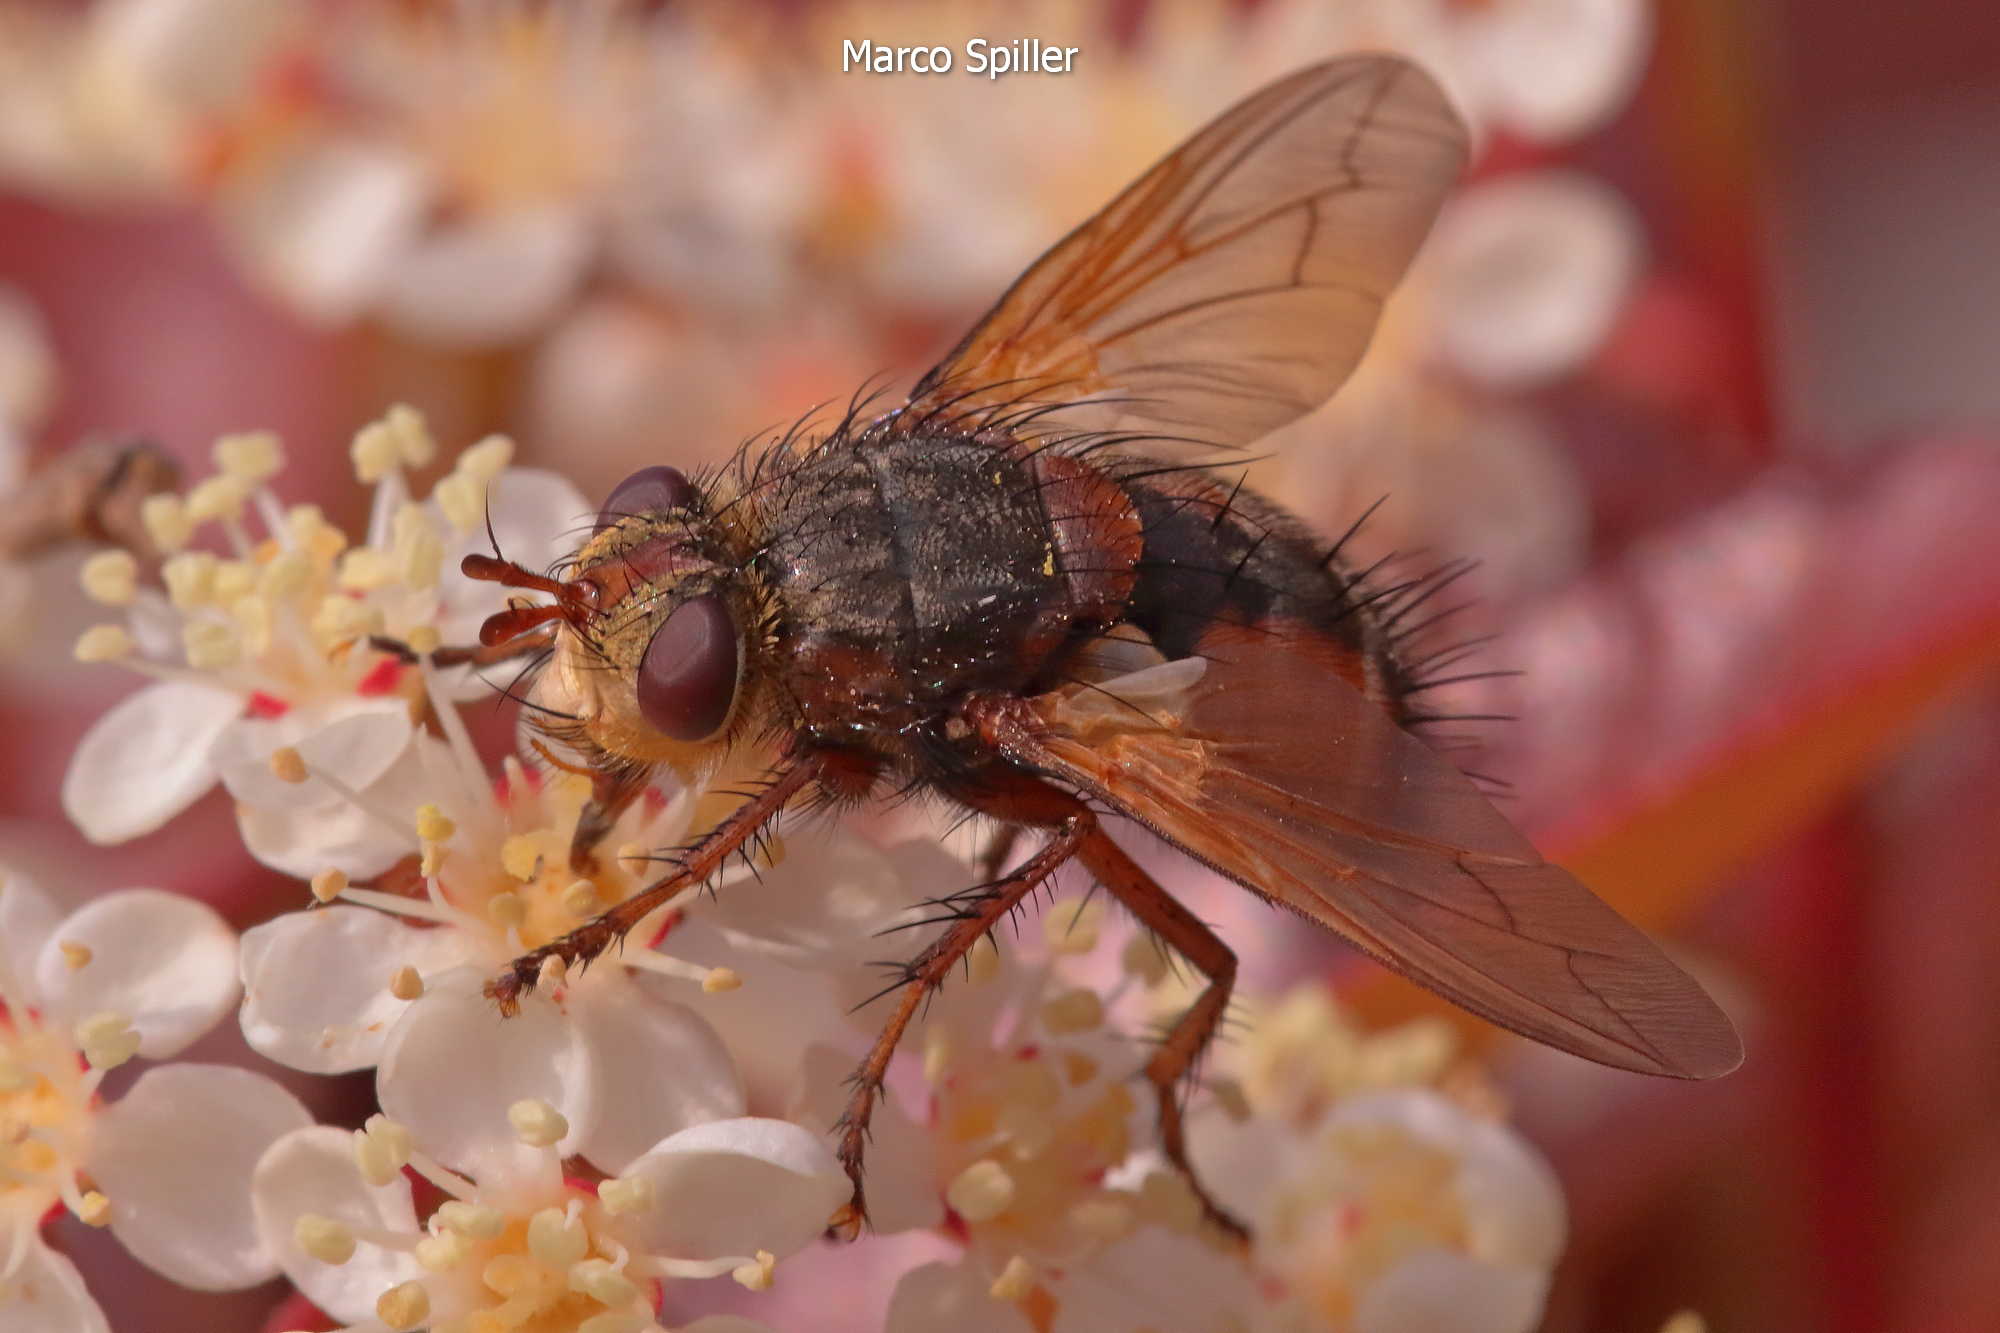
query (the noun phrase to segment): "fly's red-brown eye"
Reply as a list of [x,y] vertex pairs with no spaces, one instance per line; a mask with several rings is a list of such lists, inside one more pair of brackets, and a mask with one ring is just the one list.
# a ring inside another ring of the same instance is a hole
[[696,488],[681,471],[670,466],[658,465],[642,469],[629,476],[615,488],[600,511],[596,525],[599,531],[625,517],[662,510],[691,508],[697,497]]
[[654,634],[642,658],[637,678],[637,695],[641,713],[653,727],[673,739],[692,742],[712,736],[726,722],[737,686],[740,650],[739,637],[725,601],[718,593],[694,598],[675,609]]

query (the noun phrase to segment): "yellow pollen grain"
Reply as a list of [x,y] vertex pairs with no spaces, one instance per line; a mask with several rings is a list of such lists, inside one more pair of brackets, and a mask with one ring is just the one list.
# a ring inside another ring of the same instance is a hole
[[621,867],[634,874],[643,874],[650,863],[651,849],[641,843],[625,843],[616,850],[616,858]]
[[114,1011],[105,1011],[94,1015],[78,1023],[74,1029],[75,1042],[93,1068],[109,1070],[124,1063],[137,1053],[140,1042],[139,1034],[131,1028],[129,1017]]
[[1136,1222],[1132,1207],[1124,1201],[1110,1198],[1095,1198],[1081,1201],[1070,1210],[1069,1219],[1076,1230],[1101,1243],[1110,1243],[1130,1233]]
[[605,1259],[584,1259],[569,1268],[567,1282],[568,1288],[609,1307],[627,1306],[641,1298],[638,1286]]
[[222,472],[252,485],[266,481],[283,469],[285,461],[281,439],[274,431],[261,430],[227,434],[220,437],[213,444],[211,454],[214,464]]
[[438,876],[446,856],[446,849],[442,844],[434,843],[423,843],[419,867],[421,875],[427,878]]
[[1022,1255],[1013,1255],[989,1288],[989,1295],[993,1300],[1011,1303],[1020,1301],[1030,1294],[1035,1284],[1035,1270]]
[[388,988],[395,998],[405,1001],[413,1001],[423,996],[425,988],[421,974],[413,966],[405,965],[398,968],[392,973]]
[[415,652],[426,654],[437,651],[442,642],[442,633],[433,625],[420,625],[411,628],[404,636],[405,643]]
[[427,803],[418,807],[415,818],[416,831],[420,839],[431,842],[441,842],[449,840],[456,831],[456,826],[435,804]]
[[357,1243],[353,1232],[344,1224],[334,1219],[314,1214],[303,1214],[294,1223],[294,1240],[301,1252],[318,1261],[336,1266],[345,1264],[354,1256]]
[[516,449],[515,441],[503,434],[496,433],[488,435],[463,451],[456,462],[455,468],[458,472],[486,483],[498,477],[512,462]]
[[107,1197],[100,1192],[93,1190],[82,1195],[74,1211],[76,1216],[87,1225],[100,1228],[108,1225],[111,1219],[111,1205]]
[[481,1277],[483,1284],[498,1296],[509,1297],[523,1292],[538,1284],[540,1277],[535,1263],[525,1256],[515,1253],[504,1253],[493,1256],[483,1267]]
[[474,1248],[470,1239],[459,1233],[446,1230],[441,1230],[420,1240],[414,1248],[414,1256],[419,1264],[432,1273],[442,1273],[458,1267],[469,1259]]
[[340,896],[348,886],[349,880],[345,873],[337,869],[329,868],[314,876],[310,883],[311,892],[314,898],[321,903],[330,903]]
[[562,908],[572,916],[587,917],[595,915],[601,905],[595,884],[591,880],[581,878],[574,881],[564,890],[560,901]]
[[1675,1313],[1663,1324],[1660,1333],[1706,1333],[1708,1325],[1702,1315],[1691,1309],[1685,1309]]
[[108,550],[93,554],[80,569],[80,581],[85,594],[102,605],[121,606],[130,605],[137,595],[137,560],[130,552],[122,550]]
[[537,1099],[526,1099],[513,1103],[508,1110],[508,1119],[520,1141],[530,1147],[545,1148],[553,1146],[569,1134],[569,1126],[565,1117],[547,1102]]
[[190,490],[185,500],[185,515],[195,525],[214,520],[235,519],[241,515],[249,495],[249,487],[241,480],[225,473],[204,479]]
[[290,784],[306,783],[310,776],[308,767],[301,754],[295,747],[285,746],[274,750],[269,757],[269,766],[273,775],[281,781]]
[[525,883],[536,879],[541,863],[540,840],[529,834],[518,834],[509,837],[503,841],[500,851],[500,859],[503,870],[515,879]]
[[242,657],[241,639],[233,626],[217,621],[201,620],[184,625],[182,634],[183,648],[188,665],[198,670],[219,670],[235,664]]
[[89,964],[94,956],[93,951],[86,945],[80,942],[71,940],[60,940],[57,945],[69,970],[78,971]]
[[299,504],[287,511],[285,521],[286,532],[300,552],[317,568],[323,570],[331,569],[335,560],[348,544],[347,535],[327,521],[317,505]]
[[1100,1071],[1099,1061],[1082,1052],[1065,1050],[1061,1055],[1064,1077],[1071,1086],[1080,1086],[1094,1079]]
[[941,1082],[950,1066],[953,1050],[949,1037],[940,1026],[927,1033],[924,1044],[922,1064],[925,1081],[934,1084]]
[[1102,999],[1095,991],[1079,987],[1048,1000],[1041,1008],[1041,1019],[1044,1027],[1051,1035],[1066,1035],[1093,1030],[1102,1024],[1104,1013]]
[[703,992],[707,994],[716,994],[737,990],[743,985],[742,977],[733,969],[723,966],[718,966],[710,969],[704,976],[701,984]]
[[381,610],[352,597],[335,594],[324,598],[314,613],[311,626],[314,632],[324,638],[335,639],[357,638],[381,632],[384,622]]
[[644,1177],[627,1178],[615,1178],[602,1182],[598,1188],[598,1199],[607,1212],[615,1216],[628,1215],[651,1207],[654,1194],[652,1183]]
[[401,458],[397,440],[386,424],[379,421],[365,426],[355,434],[350,446],[350,458],[357,478],[363,485],[375,485],[401,464]]
[[236,621],[244,643],[253,655],[261,655],[268,652],[272,638],[272,616],[269,602],[259,595],[251,594],[234,599],[229,605],[229,612]]
[[502,892],[493,895],[486,904],[486,912],[490,920],[503,929],[520,927],[527,919],[527,904],[520,894],[511,892]]
[[171,602],[176,608],[185,611],[196,609],[212,601],[216,568],[220,563],[217,557],[208,552],[184,552],[165,561],[161,568],[161,576]]
[[537,989],[545,993],[551,992],[567,982],[567,965],[560,956],[552,954],[544,958],[538,967],[536,981]]
[[367,546],[350,548],[340,558],[336,580],[340,588],[354,592],[367,592],[385,587],[397,581],[399,572],[395,556],[390,552]]
[[983,1159],[964,1168],[946,1189],[946,1201],[968,1223],[979,1224],[1000,1216],[1011,1204],[1017,1189],[1013,1178],[997,1161]]
[[290,599],[306,588],[312,578],[313,568],[309,557],[299,551],[281,550],[264,564],[258,576],[258,590],[263,596],[276,600]]
[[980,984],[991,980],[998,975],[1000,968],[1000,959],[997,945],[989,935],[983,938],[968,951],[965,961],[967,979],[974,984]]
[[77,640],[72,654],[78,662],[90,664],[118,661],[131,656],[135,649],[135,644],[129,633],[120,625],[104,624],[87,629]]
[[426,1289],[420,1281],[413,1280],[399,1284],[383,1293],[376,1303],[376,1315],[384,1324],[396,1333],[409,1333],[425,1323],[430,1315],[430,1302]]
[[771,1251],[759,1250],[753,1262],[736,1267],[731,1273],[732,1279],[749,1291],[768,1291],[774,1283],[775,1256]]
[[1200,1201],[1183,1177],[1177,1173],[1156,1171],[1148,1174],[1142,1182],[1139,1193],[1140,1207],[1147,1217],[1174,1230],[1191,1232],[1202,1218]]
[[211,592],[213,601],[218,605],[230,606],[256,589],[259,573],[258,568],[244,561],[220,561],[217,566]]
[[506,1219],[498,1210],[490,1206],[461,1200],[450,1200],[439,1206],[434,1216],[439,1226],[461,1233],[473,1239],[494,1239],[505,1229]]
[[426,466],[436,458],[437,446],[423,413],[408,404],[399,403],[392,406],[385,415],[381,423],[391,434],[402,462],[408,467],[417,468]]
[[486,481],[462,471],[455,471],[441,479],[433,489],[432,496],[449,524],[459,533],[471,532],[483,519]]
[[1088,953],[1097,946],[1104,914],[1103,903],[1092,900],[1080,901],[1062,900],[1054,904],[1043,914],[1042,921],[1045,937],[1051,950],[1057,954],[1078,955]]
[[564,1270],[584,1259],[589,1251],[589,1236],[581,1220],[569,1218],[566,1209],[550,1207],[539,1211],[530,1218],[527,1230],[527,1240],[529,1251],[537,1261],[550,1268]]
[[1121,954],[1121,964],[1125,972],[1149,988],[1158,986],[1169,974],[1168,961],[1160,944],[1150,934],[1138,934],[1126,942]]
[[191,538],[194,526],[187,517],[185,506],[180,496],[168,493],[150,496],[141,502],[140,515],[142,524],[154,545],[163,553],[180,552]]

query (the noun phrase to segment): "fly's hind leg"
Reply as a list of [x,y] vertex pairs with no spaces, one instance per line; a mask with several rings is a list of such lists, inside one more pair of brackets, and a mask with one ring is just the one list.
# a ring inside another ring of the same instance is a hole
[[1145,1067],[1145,1076],[1156,1092],[1162,1151],[1189,1183],[1208,1218],[1238,1242],[1248,1241],[1248,1229],[1213,1201],[1193,1171],[1186,1154],[1183,1091],[1219,1027],[1232,991],[1237,965],[1235,954],[1203,923],[1163,888],[1099,828],[1091,829],[1076,854],[1099,883],[1115,896],[1139,921],[1202,973],[1209,983],[1190,1007],[1178,1018]]
[[962,916],[903,968],[898,1002],[869,1053],[852,1077],[850,1098],[835,1129],[839,1137],[837,1154],[853,1185],[852,1199],[830,1219],[829,1229],[851,1240],[867,1221],[862,1169],[870,1120],[889,1062],[906,1029],[955,964],[1028,895],[1074,855],[1096,827],[1095,816],[1079,802],[1066,797],[1068,809],[1049,841],[1017,869],[977,891]]

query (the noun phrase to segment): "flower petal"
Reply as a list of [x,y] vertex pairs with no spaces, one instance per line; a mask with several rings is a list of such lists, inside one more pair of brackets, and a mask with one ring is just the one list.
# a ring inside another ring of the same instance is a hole
[[577,286],[594,251],[593,227],[582,211],[558,206],[513,211],[434,228],[400,255],[383,298],[385,318],[413,337],[463,345],[495,345],[518,340],[533,332]]
[[1255,1287],[1242,1264],[1197,1237],[1150,1226],[1102,1250],[1089,1260],[1064,1271],[1052,1333],[1092,1333],[1096,1330],[1166,1328],[1220,1330],[1248,1325],[1257,1303]]
[[53,1251],[36,1232],[25,1237],[26,1251],[19,1266],[7,1280],[0,1283],[0,1326],[12,1333],[111,1333],[104,1313],[92,1297],[75,1265],[65,1256]]
[[61,915],[57,906],[34,879],[12,867],[0,867],[0,970],[25,984],[32,982],[36,960],[42,947],[53,935]]
[[1551,169],[1513,174],[1464,192],[1441,216],[1427,252],[1427,270],[1435,282],[1436,338],[1445,357],[1474,378],[1502,388],[1528,387],[1571,372],[1598,347],[1623,305],[1644,250],[1640,225],[1630,205],[1611,188],[1580,172]]
[[243,934],[239,957],[245,997],[240,1019],[247,1042],[265,1057],[306,1072],[328,1074],[369,1067],[379,1062],[387,1034],[409,1005],[389,992],[387,981],[395,970],[407,964],[425,976],[437,975],[464,961],[464,939],[456,930],[419,928],[389,914],[351,905],[336,905],[326,909],[288,913]]
[[1457,1333],[1527,1333],[1538,1325],[1548,1282],[1546,1271],[1531,1269],[1496,1267],[1443,1249],[1417,1252],[1376,1278],[1359,1294],[1352,1326],[1356,1333],[1431,1333],[1442,1328]]
[[[412,817],[419,804],[433,797],[438,787],[430,775],[451,769],[446,743],[419,732],[398,759],[379,779],[360,792],[369,809],[341,800],[300,808],[276,808],[247,804],[237,806],[238,828],[249,851],[263,864],[305,880],[332,866],[355,878],[370,878],[419,849]],[[403,829],[369,811],[410,812],[412,823]]]
[[111,1229],[138,1259],[181,1285],[204,1291],[246,1287],[275,1275],[278,1262],[260,1246],[250,1201],[250,1180],[260,1157],[281,1135],[311,1126],[312,1116],[292,1094],[264,1075],[228,1066],[176,1064],[148,1070],[121,1099],[99,1114],[87,1168],[111,1202]]
[[[235,1003],[239,994],[236,935],[216,911],[196,899],[155,889],[122,890],[94,900],[64,919],[43,947],[36,963],[36,978],[44,1004],[74,1020],[108,1010],[127,1015],[140,1037],[139,1053],[154,1060],[175,1055],[213,1028]],[[74,966],[62,945],[79,944],[90,950],[90,960],[81,967]]]
[[950,1329],[957,1333],[1027,1333],[1033,1326],[1013,1305],[993,1299],[989,1294],[990,1281],[974,1271],[968,1262],[951,1263],[931,1262],[904,1273],[892,1294],[884,1327],[886,1333],[931,1333],[935,1330]]
[[185,682],[163,682],[142,688],[103,715],[79,743],[64,779],[62,797],[66,814],[91,841],[102,844],[122,842],[157,829],[204,794],[217,780],[208,752],[219,733],[243,712],[243,700],[232,692]]
[[1651,36],[1651,6],[1643,0],[1510,0],[1500,3],[1461,7],[1452,26],[1454,64],[1468,83],[1480,113],[1534,140],[1555,143],[1587,132],[1627,102],[1642,72]]
[[336,1266],[316,1260],[299,1249],[294,1231],[301,1215],[312,1214],[333,1219],[358,1230],[416,1233],[417,1225],[409,1187],[402,1179],[381,1187],[370,1187],[356,1170],[351,1133],[328,1126],[312,1126],[286,1134],[270,1146],[256,1164],[251,1183],[251,1204],[258,1238],[266,1254],[274,1258],[287,1277],[317,1306],[343,1323],[372,1319],[377,1298],[389,1287],[424,1274],[410,1253],[361,1243],[347,1263]]
[[699,1015],[685,1006],[664,1001],[606,971],[607,977],[583,979],[568,997],[570,1014],[588,1047],[593,1081],[590,1103],[597,1111],[575,1149],[603,1171],[616,1174],[665,1137],[696,1124],[744,1115],[743,1084],[720,1037]]
[[347,787],[360,791],[381,779],[408,748],[414,730],[407,705],[396,699],[371,700],[357,697],[292,710],[276,719],[245,719],[223,730],[212,749],[210,758],[226,787],[238,801],[273,808],[320,806],[339,800],[325,784],[315,780],[295,783],[283,781],[271,770],[271,753],[283,747],[294,747],[314,773],[326,773]]
[[552,1003],[532,996],[514,1018],[503,1018],[481,991],[484,975],[471,967],[437,977],[390,1031],[378,1069],[377,1094],[384,1112],[407,1125],[427,1152],[451,1166],[474,1171],[497,1151],[511,1152],[516,1140],[506,1112],[515,1101],[532,1098],[548,1102],[569,1119],[572,1133],[560,1144],[564,1154],[576,1151],[581,1134],[595,1119],[589,1053],[574,1024]]
[[[871,1127],[872,1143],[867,1156],[867,1198],[870,1229],[879,1236],[935,1227],[945,1219],[935,1134],[912,1121],[891,1089],[877,1100]],[[809,1128],[833,1126],[845,1107],[854,1058],[833,1047],[818,1043],[808,1049],[802,1062],[803,1086],[798,1090],[788,1118]]]
[[649,1179],[656,1189],[657,1207],[634,1220],[649,1250],[689,1258],[722,1257],[768,1250],[781,1257],[800,1249],[821,1234],[834,1211],[848,1199],[851,1187],[837,1161],[817,1136],[787,1121],[743,1117],[695,1126],[662,1141],[622,1174]]
[[1541,1269],[1553,1264],[1559,1256],[1567,1229],[1566,1208],[1554,1170],[1507,1126],[1472,1116],[1444,1096],[1422,1089],[1400,1089],[1355,1095],[1341,1102],[1323,1123],[1327,1129],[1356,1124],[1391,1124],[1449,1153],[1460,1161],[1455,1186],[1465,1205],[1469,1248],[1481,1260]]
[[377,299],[390,276],[396,256],[412,242],[432,191],[423,166],[407,154],[358,143],[334,141],[285,156],[279,168],[257,182],[257,189],[237,196],[232,228],[256,275],[308,320],[331,325],[351,320]]
[[802,831],[785,839],[786,857],[776,866],[732,882],[701,910],[701,916],[741,949],[772,956],[800,966],[847,968],[857,961],[857,951],[879,952],[881,933],[901,920],[923,914],[917,900],[957,890],[969,874],[964,866],[931,841],[912,840],[886,852],[853,834]]

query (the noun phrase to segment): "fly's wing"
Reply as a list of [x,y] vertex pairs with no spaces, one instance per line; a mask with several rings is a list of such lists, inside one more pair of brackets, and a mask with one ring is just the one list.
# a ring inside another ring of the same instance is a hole
[[1175,661],[1101,688],[1062,691],[1033,699],[1034,717],[1003,725],[1001,743],[1013,759],[1127,814],[1219,872],[1350,939],[1383,963],[1478,1015],[1539,1041],[1601,1063],[1646,1073],[1706,1079],[1740,1063],[1741,1045],[1726,1015],[1651,940],[1561,869],[1544,861],[1469,780],[1310,654],[1310,641],[1274,638],[1217,645],[1213,656]]
[[1353,370],[1373,333],[1383,301],[1405,271],[1465,161],[1466,129],[1436,84],[1413,64],[1388,55],[1362,55],[1317,64],[1259,91],[1211,123],[1040,258],[913,392],[904,420],[1048,408],[1036,421],[1045,431],[1138,434],[1226,447],[1246,444],[1325,402]]

